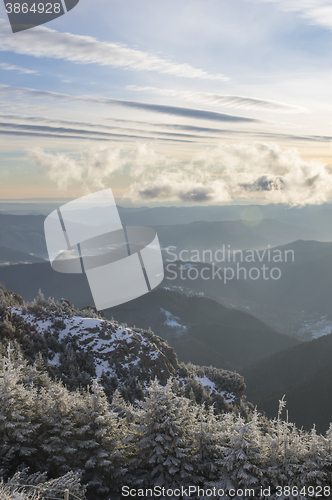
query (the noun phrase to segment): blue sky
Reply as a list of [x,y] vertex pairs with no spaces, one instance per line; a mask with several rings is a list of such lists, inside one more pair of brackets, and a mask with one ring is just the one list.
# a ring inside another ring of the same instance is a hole
[[331,117],[332,113],[331,84],[332,8],[326,0],[232,0],[177,1],[121,0],[80,0],[79,4],[69,13],[45,25],[15,34],[11,33],[3,3],[0,7],[0,198],[53,198],[78,196],[89,191],[110,187],[122,203],[153,204],[184,203],[283,202],[293,205],[324,202],[332,197]]

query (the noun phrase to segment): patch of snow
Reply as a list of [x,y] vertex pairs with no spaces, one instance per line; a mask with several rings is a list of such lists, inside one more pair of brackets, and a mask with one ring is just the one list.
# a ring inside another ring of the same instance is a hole
[[210,380],[209,378],[205,376],[201,378],[196,375],[196,380],[201,383],[204,387],[209,387],[211,391],[216,391],[215,387],[215,383]]
[[197,267],[197,264],[185,263],[187,264],[182,265],[181,268],[184,269],[190,269],[194,267]]
[[[81,347],[88,350],[93,354],[97,378],[101,376],[103,371],[115,375],[117,373],[110,367],[109,360],[109,354],[123,344],[127,344],[128,348],[125,354],[125,358],[126,362],[121,366],[129,371],[134,367],[139,366],[142,354],[149,357],[153,362],[159,358],[161,353],[157,347],[152,343],[140,332],[135,331],[123,325],[119,326],[103,319],[93,318],[89,318],[78,316],[61,316],[64,326],[59,333],[59,341],[65,339],[69,336],[74,338]],[[22,308],[11,308],[12,313],[19,315],[30,325],[35,327],[41,334],[54,328],[53,323],[58,318],[50,316],[43,319],[38,319],[32,314],[23,314]],[[49,363],[54,366],[59,365],[60,359],[59,353]]]
[[107,360],[97,360],[95,366],[96,371],[96,375],[97,377],[101,377],[103,370],[106,374],[107,371],[112,371],[110,368],[109,364]]
[[234,402],[235,400],[235,395],[233,393],[229,393],[225,391],[220,391],[219,394],[223,395],[225,398],[226,402],[231,403],[229,402]]
[[[202,292],[194,291],[188,288],[186,288],[176,285],[169,287],[162,287],[162,289],[171,291],[184,293],[186,296],[190,297],[195,296],[199,296],[204,297],[206,293]],[[191,266],[192,267],[193,267],[192,263]]]
[[215,386],[215,383],[210,380],[207,376],[202,377],[198,377],[196,374],[196,380],[201,383],[204,387],[209,387],[210,391],[210,393],[213,392],[219,393],[221,395],[225,397],[226,402],[230,403],[235,401],[235,395],[226,391],[218,391]]
[[332,321],[328,319],[327,315],[319,317],[321,318],[312,318],[307,320],[303,322],[302,326],[297,333],[301,336],[305,336],[310,335],[313,340],[326,335],[331,334],[332,330]]
[[26,322],[32,326],[35,326],[38,330],[43,331],[47,330],[52,324],[52,319],[48,318],[46,319],[37,319],[34,315],[30,314],[24,314],[23,315],[22,308],[17,308],[9,307],[9,310],[13,313],[17,315],[22,317],[24,320]]
[[161,312],[165,314],[166,318],[164,324],[172,328],[178,329],[184,332],[187,330],[187,327],[179,323],[180,319],[172,314],[171,312],[166,310],[162,308],[160,308]]
[[159,353],[157,350],[155,351],[150,354],[150,359],[153,361],[159,358]]
[[49,363],[53,366],[59,365],[60,363],[60,355],[59,353],[55,353],[55,355],[52,360],[49,360]]
[[0,262],[0,267],[3,266],[8,266],[22,264],[27,265],[32,264],[32,262],[24,261],[11,262],[7,261],[4,261]]

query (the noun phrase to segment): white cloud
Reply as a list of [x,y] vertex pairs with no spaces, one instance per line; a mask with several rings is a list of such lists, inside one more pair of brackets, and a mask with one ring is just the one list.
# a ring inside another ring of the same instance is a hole
[[332,6],[330,0],[253,0],[268,3],[274,3],[278,5],[282,10],[287,11],[292,11],[299,12],[302,17],[310,21],[311,24],[315,24],[332,30]]
[[216,139],[215,134],[222,135],[226,138],[231,137],[262,138],[266,140],[291,140],[317,142],[331,142],[332,136],[316,136],[304,135],[300,136],[263,131],[258,131],[226,129],[220,129],[190,125],[155,123],[117,119],[111,119],[114,125],[108,125],[102,122],[98,123],[68,120],[50,117],[36,116],[0,112],[0,135],[10,135],[44,137],[60,137],[80,140],[85,139],[102,141],[111,140],[119,141],[150,140],[184,142],[203,142]]
[[306,161],[302,159],[299,153],[295,148],[283,150],[275,143],[256,142],[252,143],[228,143],[222,142],[218,147],[207,149],[194,159],[192,163],[193,167],[199,168],[206,173],[205,184],[211,187],[212,199],[220,199],[217,186],[212,175],[219,177],[224,188],[231,199],[238,198],[248,199],[257,198],[276,203],[286,203],[292,205],[318,204],[324,202],[332,196],[332,176],[324,164],[317,161]]
[[37,71],[28,69],[16,66],[17,65],[12,65],[5,63],[0,63],[0,68],[7,71],[17,71],[21,74],[34,74],[38,75],[40,73]]
[[211,93],[190,91],[181,90],[163,89],[152,87],[141,87],[134,85],[130,85],[125,88],[131,90],[152,93],[158,95],[167,96],[186,101],[234,108],[259,110],[276,112],[281,113],[298,113],[309,112],[306,108],[301,107],[281,102],[241,96],[215,94]]
[[0,84],[0,94],[6,95],[9,99],[12,97],[17,98],[35,97],[43,99],[73,102],[83,102],[114,106],[120,106],[150,112],[182,117],[223,122],[241,123],[262,123],[264,121],[242,116],[233,115],[200,109],[156,104],[131,101],[127,101],[101,97],[81,96],[76,96],[47,91],[43,91],[36,89],[17,87],[12,87]]
[[47,174],[50,179],[58,184],[59,188],[63,188],[67,187],[68,183],[72,181],[80,181],[82,177],[82,169],[74,160],[65,155],[58,154],[54,155],[46,153],[40,148],[34,148],[29,151],[28,157],[30,161],[34,163],[37,168],[42,172]]
[[332,195],[332,177],[325,165],[319,162],[303,160],[296,149],[282,150],[277,144],[260,142],[248,143],[232,143],[222,142],[217,147],[209,148],[195,156],[190,162],[186,163],[157,154],[150,145],[141,143],[130,149],[100,146],[93,146],[83,151],[80,160],[76,161],[65,155],[51,155],[37,148],[30,152],[29,158],[36,166],[61,187],[66,187],[71,183],[79,181],[88,189],[105,187],[114,173],[122,171],[132,180],[127,193],[132,200],[149,201],[173,200],[188,202],[228,202],[241,199],[247,201],[257,200],[294,205],[318,204],[328,200]]
[[0,19],[0,50],[13,52],[40,58],[44,57],[65,60],[81,64],[96,64],[103,66],[121,67],[125,69],[145,71],[154,71],[179,77],[225,81],[229,79],[221,74],[211,74],[201,69],[195,68],[186,63],[180,64],[162,58],[152,53],[129,48],[119,43],[102,42],[92,37],[76,35],[69,33],[62,33],[43,27],[36,27],[32,30],[21,32],[19,36],[13,36],[9,24],[5,21]]
[[147,168],[151,168],[162,164],[164,167],[167,163],[166,158],[156,153],[148,144],[142,143],[138,143],[133,147],[129,148],[112,146],[94,145],[88,147],[82,151],[79,160],[75,160],[67,155],[53,154],[47,153],[40,148],[33,148],[28,151],[28,160],[35,165],[39,171],[45,175],[51,180],[57,184],[60,189],[65,189],[73,184],[77,185],[78,182],[88,191],[92,189],[105,187],[107,182],[112,175],[117,172],[126,170],[135,177],[140,176]]

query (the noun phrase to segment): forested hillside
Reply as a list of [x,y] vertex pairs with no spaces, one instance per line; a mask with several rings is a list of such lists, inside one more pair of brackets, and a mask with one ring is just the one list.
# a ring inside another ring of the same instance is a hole
[[[191,486],[216,489],[221,497],[231,489],[253,488],[255,498],[260,498],[260,487],[271,488],[272,498],[277,498],[279,487],[288,486],[301,489],[303,498],[322,491],[327,497],[332,486],[332,425],[324,435],[318,435],[315,430],[304,432],[283,418],[283,401],[276,419],[268,420],[243,398],[244,382],[239,374],[218,369],[179,364],[173,350],[152,332],[129,327],[105,320],[90,308],[81,311],[75,310],[65,299],[59,304],[40,295],[31,304],[25,304],[21,297],[1,287],[0,360],[0,463],[3,499],[16,500],[15,490],[25,491],[31,498],[36,486],[40,489],[40,498],[49,498],[66,487],[79,498],[93,500],[119,500],[124,486],[136,489],[138,497],[149,498],[144,489],[156,486],[174,489]],[[198,493],[191,498],[203,498]]]
[[76,489],[84,499],[84,491],[77,483],[78,476],[87,488],[87,499],[117,499],[121,497],[122,486],[129,485],[139,491],[156,486],[174,489],[193,485],[227,491],[231,488],[253,488],[257,499],[261,487],[271,487],[272,494],[278,492],[277,486],[290,486],[302,491],[302,497],[310,497],[314,491],[328,493],[332,483],[332,426],[324,436],[317,435],[315,430],[304,432],[280,418],[270,421],[265,420],[255,410],[244,416],[230,411],[216,416],[212,406],[208,410],[205,404],[195,404],[192,399],[177,395],[171,378],[164,387],[156,380],[149,384],[145,398],[132,404],[125,402],[117,390],[110,405],[103,389],[95,379],[90,388],[71,392],[60,381],[52,381],[46,373],[35,365],[29,367],[21,355],[10,350],[1,357],[0,371],[1,437],[0,462],[3,477],[11,477],[24,463],[37,482],[41,472],[53,477],[76,474]]

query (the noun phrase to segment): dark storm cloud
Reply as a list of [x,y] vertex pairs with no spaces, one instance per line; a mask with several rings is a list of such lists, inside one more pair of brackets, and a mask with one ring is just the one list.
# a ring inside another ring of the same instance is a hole
[[248,191],[254,191],[252,192],[279,190],[283,188],[284,181],[283,177],[279,176],[273,176],[263,175],[256,180],[252,183],[240,184],[241,187]]
[[203,202],[208,201],[212,199],[212,190],[208,188],[200,188],[198,187],[185,192],[180,192],[178,195],[179,199],[186,202],[194,201],[195,202]]

